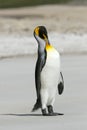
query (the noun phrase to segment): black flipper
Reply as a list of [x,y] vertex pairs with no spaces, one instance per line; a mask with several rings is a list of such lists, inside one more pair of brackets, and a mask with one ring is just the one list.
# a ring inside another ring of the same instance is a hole
[[60,96],[63,92],[64,88],[64,81],[63,76],[61,71],[60,73],[61,78],[62,82],[61,80],[60,83],[58,85],[58,92]]
[[35,81],[36,89],[37,99],[35,104],[32,110],[33,111],[37,110],[37,109],[41,108],[41,98],[40,94],[41,84],[40,74],[42,70],[43,66],[44,67],[46,60],[46,52],[44,49],[44,53],[39,53],[38,51],[38,57],[35,70]]

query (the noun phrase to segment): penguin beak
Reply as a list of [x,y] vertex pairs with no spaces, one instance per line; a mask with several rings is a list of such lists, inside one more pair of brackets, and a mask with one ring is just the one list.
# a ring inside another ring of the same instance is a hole
[[43,36],[46,42],[46,44],[50,44],[49,40],[43,33]]

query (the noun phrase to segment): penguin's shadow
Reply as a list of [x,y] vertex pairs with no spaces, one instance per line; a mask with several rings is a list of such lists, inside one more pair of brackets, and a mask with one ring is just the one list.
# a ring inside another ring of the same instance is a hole
[[[0,115],[7,116],[24,116],[22,117],[27,116],[44,116],[41,114],[19,114],[10,113],[6,114],[0,114]],[[56,115],[52,115],[53,116],[63,116],[65,114],[61,113],[57,113]],[[50,115],[46,115],[46,116],[50,116]]]

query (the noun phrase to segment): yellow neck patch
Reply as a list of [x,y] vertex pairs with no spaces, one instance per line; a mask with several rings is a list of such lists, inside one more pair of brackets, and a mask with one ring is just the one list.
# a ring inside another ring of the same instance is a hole
[[51,51],[55,50],[53,46],[47,43],[46,44],[46,51]]

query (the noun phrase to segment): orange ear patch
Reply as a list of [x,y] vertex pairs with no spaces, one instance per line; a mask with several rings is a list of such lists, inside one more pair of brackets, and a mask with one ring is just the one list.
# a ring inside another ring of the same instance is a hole
[[35,30],[35,34],[38,35],[39,35],[39,28],[38,26]]

